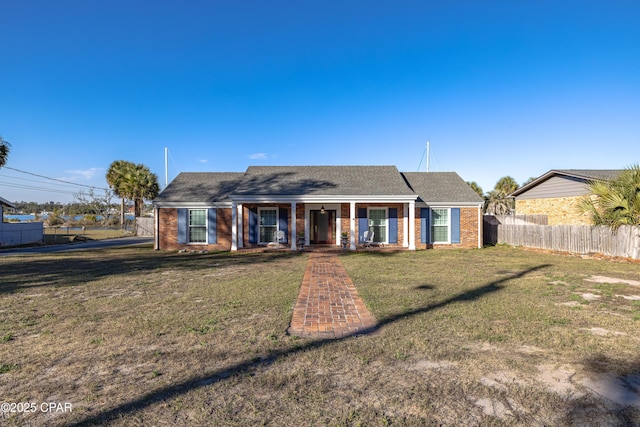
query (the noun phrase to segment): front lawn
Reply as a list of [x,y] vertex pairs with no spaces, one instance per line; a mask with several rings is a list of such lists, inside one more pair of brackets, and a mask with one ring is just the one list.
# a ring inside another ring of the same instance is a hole
[[[218,425],[329,426],[442,425],[640,425],[640,357],[640,264],[605,261],[497,247],[478,250],[436,250],[412,252],[340,254],[340,259],[380,326],[374,334],[320,342],[285,335],[308,257],[300,252],[179,254],[137,248],[32,256],[0,257],[0,395],[3,402],[16,403],[14,412],[0,414],[2,425]],[[26,413],[17,411],[19,402],[35,403],[37,410]],[[60,407],[41,406],[52,402]]]

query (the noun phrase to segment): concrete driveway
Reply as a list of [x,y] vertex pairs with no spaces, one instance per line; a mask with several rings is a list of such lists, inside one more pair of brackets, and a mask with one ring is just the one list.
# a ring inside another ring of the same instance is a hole
[[153,244],[153,237],[124,237],[118,238],[65,244],[41,246],[21,248],[13,248],[4,250],[0,249],[0,256],[31,254],[42,254],[67,251],[74,251],[98,249],[117,247],[122,247],[146,244]]

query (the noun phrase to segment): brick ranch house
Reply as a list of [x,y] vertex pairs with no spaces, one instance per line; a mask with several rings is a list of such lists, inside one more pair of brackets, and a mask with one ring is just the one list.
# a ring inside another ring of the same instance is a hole
[[153,200],[155,212],[155,248],[163,250],[191,249],[196,250],[232,250],[262,247],[273,244],[276,233],[280,231],[281,243],[294,251],[301,246],[332,245],[340,247],[342,232],[347,234],[346,248],[352,250],[363,243],[364,231],[373,232],[375,243],[412,250],[443,246],[473,248],[482,247],[482,199],[454,172],[424,172],[402,173],[394,166],[252,166],[244,172],[236,173],[223,172],[181,173]]

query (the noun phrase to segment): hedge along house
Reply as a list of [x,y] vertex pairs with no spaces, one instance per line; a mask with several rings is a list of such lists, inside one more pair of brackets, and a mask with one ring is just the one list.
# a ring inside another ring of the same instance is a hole
[[373,232],[375,243],[412,250],[437,246],[482,247],[481,210],[483,200],[454,172],[432,172],[400,173],[395,166],[285,166],[261,167],[251,166],[243,173],[180,173],[153,202],[155,209],[155,248],[165,250],[188,249],[229,250],[263,247],[273,243],[277,232],[282,232],[280,243],[295,251],[301,242],[307,247],[317,245],[332,245],[340,247],[342,233],[347,233],[347,248],[354,251],[363,241],[364,231]]

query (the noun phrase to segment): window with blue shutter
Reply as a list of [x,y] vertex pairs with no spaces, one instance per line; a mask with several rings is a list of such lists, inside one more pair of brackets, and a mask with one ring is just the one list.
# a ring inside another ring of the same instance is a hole
[[451,208],[451,243],[460,243],[460,208]]
[[179,208],[177,214],[178,214],[177,225],[177,240],[179,244],[187,244],[188,214],[188,210],[185,208]]
[[213,208],[208,208],[208,244],[217,244],[217,209]]
[[421,238],[421,243],[430,243],[430,230],[431,226],[430,221],[430,208],[420,208],[420,220],[421,228],[420,226],[421,232],[420,231]]
[[249,224],[249,244],[258,244],[258,233],[259,229],[258,224],[258,218],[257,209],[258,208],[254,207],[249,209],[249,216],[248,220]]
[[368,229],[367,208],[358,208],[358,225],[359,241],[361,242],[363,241],[363,237],[364,231],[367,231]]
[[284,243],[288,243],[288,210],[285,208],[279,208],[279,210],[278,227],[279,231],[284,231]]
[[389,234],[389,243],[398,243],[398,208],[388,208],[388,218],[389,228],[388,232]]

